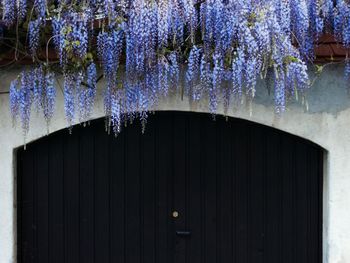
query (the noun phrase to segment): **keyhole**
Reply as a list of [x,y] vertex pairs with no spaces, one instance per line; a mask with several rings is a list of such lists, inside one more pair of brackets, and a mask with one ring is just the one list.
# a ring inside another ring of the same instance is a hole
[[179,213],[176,211],[175,210],[172,214],[173,218],[178,218],[179,217]]

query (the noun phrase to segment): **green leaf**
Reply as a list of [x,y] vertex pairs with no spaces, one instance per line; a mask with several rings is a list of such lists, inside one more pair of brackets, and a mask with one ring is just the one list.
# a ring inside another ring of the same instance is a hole
[[314,72],[318,75],[322,73],[324,68],[324,66],[322,65],[315,65],[316,69],[316,72]]
[[284,63],[287,64],[294,63],[292,62],[296,63],[299,62],[299,59],[293,56],[286,56],[284,59]]

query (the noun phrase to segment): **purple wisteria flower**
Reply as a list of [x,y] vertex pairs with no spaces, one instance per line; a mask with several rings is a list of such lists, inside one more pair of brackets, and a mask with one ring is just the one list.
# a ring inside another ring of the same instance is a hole
[[16,1],[10,0],[4,0],[2,1],[3,13],[3,19],[6,25],[10,26],[11,25],[15,23],[15,20],[17,16],[16,13]]
[[46,15],[47,5],[47,0],[34,0],[34,8],[37,14],[39,19],[45,19]]
[[37,55],[36,54],[36,52],[39,46],[40,40],[40,29],[42,24],[42,20],[40,19],[35,19],[37,20],[30,21],[28,27],[29,48],[30,54],[33,56]]
[[79,118],[80,122],[85,122],[89,120],[92,114],[95,98],[96,97],[97,75],[96,65],[92,62],[87,68],[86,73],[86,77],[87,81],[86,85],[87,87],[80,85],[78,91],[77,89],[78,94],[79,106]]
[[51,72],[47,72],[44,77],[44,81],[45,81],[44,87],[45,87],[42,100],[44,117],[46,121],[47,125],[47,129],[49,129],[50,124],[54,114],[56,102],[56,89],[54,85],[54,74]]
[[23,21],[25,18],[27,14],[27,0],[19,0],[18,3],[18,10],[17,8],[18,14],[18,19],[21,21]]
[[[140,0],[129,1],[122,0],[57,1],[39,0],[1,0],[4,25],[13,29],[15,25],[25,29],[28,22],[28,41],[25,45],[25,51],[32,55],[35,66],[30,70],[26,70],[11,84],[10,107],[13,118],[21,117],[23,129],[28,131],[31,106],[43,112],[48,124],[52,118],[56,93],[50,63],[45,63],[37,57],[38,49],[42,50],[41,42],[50,30],[46,30],[47,25],[52,27],[52,34],[45,42],[49,48],[54,43],[60,62],[56,69],[64,75],[65,108],[68,125],[73,125],[76,112],[81,122],[86,122],[91,116],[97,91],[97,71],[102,70],[105,85],[102,89],[105,113],[116,134],[120,132],[122,122],[139,117],[144,129],[149,112],[156,107],[164,96],[175,94],[188,97],[193,102],[206,97],[210,112],[216,114],[222,103],[226,113],[232,101],[251,100],[255,95],[260,78],[270,78],[277,112],[281,113],[285,110],[288,99],[306,90],[310,84],[306,63],[314,58],[314,46],[323,33],[332,33],[346,48],[350,48],[350,3],[345,0],[290,0],[286,1],[270,0],[209,0],[205,1],[191,0],[160,0],[156,1]],[[350,79],[350,68],[348,60],[345,66],[345,78]]]
[[20,78],[20,84],[21,86],[19,90],[19,113],[21,121],[23,134],[24,138],[26,138],[27,134],[28,134],[30,121],[31,111],[32,101],[33,103],[32,96],[32,76],[29,72],[25,71],[21,73]]
[[76,81],[77,81],[75,77],[72,73],[67,73],[64,77],[64,104],[67,122],[70,129],[72,127],[74,120],[76,108],[75,103],[76,85]]
[[18,79],[16,79],[11,82],[9,91],[10,105],[10,111],[13,123],[14,124],[15,124],[17,117],[18,119],[19,111],[19,101],[20,97],[19,90],[19,83]]
[[200,63],[201,59],[202,49],[197,47],[198,46],[194,46],[191,50],[188,60],[188,68],[186,74],[186,91],[187,95],[193,94],[191,95],[193,100],[194,99],[195,100],[193,91],[193,87],[198,84],[199,80],[200,72]]

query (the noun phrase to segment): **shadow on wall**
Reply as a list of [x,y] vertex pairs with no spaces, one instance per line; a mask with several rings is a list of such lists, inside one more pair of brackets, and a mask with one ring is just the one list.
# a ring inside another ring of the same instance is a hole
[[[313,65],[308,66],[310,69],[309,74],[312,85],[306,93],[307,97],[308,111],[310,113],[328,113],[333,115],[337,115],[340,112],[350,107],[350,98],[349,93],[350,83],[346,83],[344,76],[344,64],[325,64],[322,72],[317,77],[314,72],[315,70]],[[254,102],[265,106],[269,106],[274,105],[274,92],[271,88],[271,79],[270,81],[270,85],[266,79],[264,80],[260,80],[257,86],[256,95]],[[20,73],[22,67],[14,67],[12,70],[0,71],[0,77],[2,81],[2,85],[0,87],[0,92],[8,92],[11,81]],[[295,107],[299,108],[302,107],[301,98],[297,101],[293,98],[291,98],[287,105],[287,108]],[[2,96],[6,95],[6,99],[8,99],[7,94],[3,94]]]
[[[350,99],[349,92],[350,83],[347,85],[344,75],[344,65],[326,65],[322,73],[317,77],[310,69],[310,81],[314,82],[306,94],[307,95],[308,113],[327,113],[335,115],[344,110],[350,107]],[[258,104],[266,106],[274,105],[273,90],[269,93],[269,86],[264,79],[259,86],[264,85],[265,89],[263,88],[257,89],[255,101]],[[301,97],[297,102],[293,97],[287,105],[287,107],[301,107]],[[313,68],[312,64],[309,68]]]

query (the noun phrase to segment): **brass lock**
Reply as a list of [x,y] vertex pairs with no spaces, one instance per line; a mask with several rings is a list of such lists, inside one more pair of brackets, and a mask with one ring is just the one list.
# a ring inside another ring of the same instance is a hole
[[172,215],[174,219],[175,218],[178,218],[179,217],[179,213],[177,211],[173,211]]

